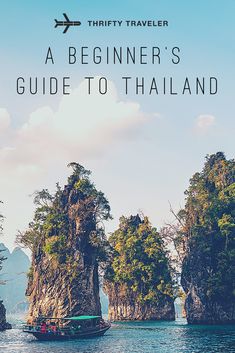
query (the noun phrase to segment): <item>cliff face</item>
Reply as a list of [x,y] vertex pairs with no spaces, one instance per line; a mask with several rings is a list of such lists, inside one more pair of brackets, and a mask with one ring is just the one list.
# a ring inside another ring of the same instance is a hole
[[[99,236],[102,231],[97,225],[98,224],[96,216],[98,216],[100,203],[103,195],[95,191],[93,184],[89,183],[88,179],[81,178],[80,175],[73,175],[73,179],[59,194],[53,201],[51,208],[56,216],[52,216],[52,210],[49,211],[49,225],[44,223],[43,227],[50,230],[46,235],[41,236],[33,252],[32,267],[27,292],[30,301],[29,318],[40,316],[62,317],[80,315],[84,314],[89,315],[101,315],[101,309],[99,291],[98,266],[97,258],[99,242]],[[51,222],[51,218],[56,219],[55,223]],[[55,207],[59,208],[54,212]]]
[[[187,320],[189,324],[235,324],[235,299],[234,295],[231,296],[227,289],[223,296],[217,294],[212,296],[208,284],[212,276],[218,275],[218,281],[222,282],[220,276],[218,273],[218,261],[217,256],[219,257],[218,253],[212,250],[211,253],[206,253],[193,246],[189,250],[188,254],[183,263],[182,277],[181,282],[186,293],[185,308]],[[226,273],[223,280],[226,281]]]
[[148,303],[140,303],[138,299],[138,295],[132,292],[128,291],[128,289],[125,285],[109,284],[111,285],[106,285],[105,290],[108,294],[109,300],[109,321],[132,321],[137,320],[141,321],[146,320],[169,320],[167,321],[175,320],[175,315],[174,302],[171,297],[165,297],[161,300],[157,300],[154,302]]
[[0,301],[0,331],[4,331],[5,330],[10,329],[12,328],[10,324],[6,322],[6,310],[4,306],[2,301]]
[[127,218],[121,217],[118,230],[113,233],[109,239],[111,248],[110,263],[107,267],[104,283],[104,290],[109,298],[109,319],[113,321],[136,320],[175,320],[175,315],[173,289],[173,285],[170,273],[168,261],[161,238],[155,228],[153,228],[146,217],[142,220],[138,215]]
[[183,216],[182,221],[185,225],[182,229],[182,233],[187,236],[186,254],[183,263],[181,280],[186,296],[185,307],[188,323],[193,324],[235,324],[235,216],[234,212],[235,206],[235,160],[226,160],[224,154],[220,152],[207,158],[202,173],[196,173],[190,181],[190,186],[186,193],[187,196],[185,210],[181,212]]

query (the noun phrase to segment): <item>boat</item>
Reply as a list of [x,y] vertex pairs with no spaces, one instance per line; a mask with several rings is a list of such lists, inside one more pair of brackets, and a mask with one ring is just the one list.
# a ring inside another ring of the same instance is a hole
[[39,340],[47,341],[50,340],[61,340],[89,338],[96,337],[104,335],[107,330],[111,327],[110,323],[103,320],[101,316],[76,316],[72,317],[59,318],[47,317],[39,317],[35,319],[32,323],[28,324],[23,327],[23,332],[31,334]]

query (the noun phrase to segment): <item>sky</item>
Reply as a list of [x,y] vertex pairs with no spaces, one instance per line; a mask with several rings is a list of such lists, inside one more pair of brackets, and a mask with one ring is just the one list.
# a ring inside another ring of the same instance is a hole
[[[92,171],[92,177],[98,189],[104,192],[110,203],[114,219],[106,225],[107,232],[113,231],[118,224],[119,217],[123,214],[127,216],[142,211],[149,216],[152,223],[159,228],[171,219],[169,202],[177,212],[184,203],[184,191],[188,186],[190,177],[203,166],[205,156],[222,150],[228,158],[234,158],[234,135],[235,131],[234,114],[234,39],[235,27],[234,20],[235,2],[231,0],[186,1],[164,0],[153,1],[123,0],[116,2],[105,1],[65,0],[49,1],[9,0],[1,2],[0,113],[0,198],[4,203],[0,208],[5,217],[2,241],[12,249],[17,231],[26,229],[34,210],[32,193],[45,187],[54,192],[56,181],[64,185],[69,172],[67,164],[72,161],[79,162]],[[165,53],[164,48],[179,47],[181,60],[177,66],[170,62],[168,54],[164,54],[160,65],[132,65],[94,64],[82,65],[78,62],[73,65],[68,65],[68,50],[70,46],[78,48],[85,46],[91,49],[96,46],[107,47],[158,46]],[[183,78],[206,77],[214,76],[218,78],[219,88],[217,95],[189,96],[136,95],[134,90],[125,96],[121,76],[144,77],[149,83],[152,77],[173,77],[176,86],[180,86]],[[71,76],[72,90],[70,96],[54,95],[16,95],[16,80],[18,76],[28,77]],[[131,28],[123,27],[98,28],[88,27],[87,20],[159,20],[169,20],[168,28]],[[98,78],[103,76],[108,79],[110,89],[107,95],[87,94],[85,76],[95,76],[94,85],[98,85]],[[78,28],[71,28],[64,35],[61,28],[54,28],[54,19],[62,20],[64,11],[73,20],[79,20],[83,24]],[[45,64],[46,53],[50,46],[54,54],[55,64]]]

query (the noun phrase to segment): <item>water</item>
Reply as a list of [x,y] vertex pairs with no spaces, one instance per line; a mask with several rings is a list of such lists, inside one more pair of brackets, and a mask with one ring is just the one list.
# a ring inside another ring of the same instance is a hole
[[30,335],[23,333],[17,326],[12,330],[0,333],[0,352],[9,353],[81,353],[200,353],[235,353],[235,326],[189,326],[182,318],[174,322],[156,322],[114,324],[104,337],[82,340],[59,342],[40,342],[36,340]]

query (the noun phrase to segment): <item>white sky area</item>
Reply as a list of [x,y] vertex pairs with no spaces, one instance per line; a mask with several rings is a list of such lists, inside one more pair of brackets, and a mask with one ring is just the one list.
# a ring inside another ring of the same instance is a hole
[[[0,205],[0,212],[4,214],[4,234],[0,240],[13,249],[17,230],[25,230],[33,215],[34,209],[32,193],[45,187],[54,193],[56,181],[65,186],[70,171],[66,164],[76,161],[92,171],[92,179],[98,189],[104,192],[110,203],[114,219],[106,224],[107,233],[114,230],[121,215],[135,214],[141,209],[150,219],[152,224],[158,228],[171,218],[169,201],[176,212],[184,203],[184,191],[188,188],[190,176],[202,169],[206,155],[222,151],[230,158],[234,158],[235,137],[234,100],[234,16],[235,2],[230,0],[224,2],[199,0],[195,2],[169,0],[163,1],[148,0],[144,5],[142,1],[126,1],[110,2],[103,0],[91,3],[84,0],[70,2],[63,0],[52,2],[44,0],[37,2],[11,0],[2,2],[2,12],[10,15],[2,17],[1,23],[2,29],[0,67],[0,198],[5,203]],[[161,64],[151,65],[104,64],[68,65],[68,46],[75,46],[79,52],[82,46],[88,47],[87,51],[91,54],[94,47],[148,47],[147,53],[151,53],[151,47],[161,47]],[[177,90],[181,90],[186,76],[191,82],[195,82],[195,77],[203,78],[216,77],[218,81],[218,95],[208,95],[136,95],[134,89],[125,96],[121,76],[144,77],[146,81],[146,92],[153,76],[161,83],[163,77],[172,77]],[[71,95],[63,97],[59,94],[54,96],[38,94],[34,96],[27,94],[21,96],[16,94],[16,78],[23,75],[28,83],[29,77],[71,77]],[[124,19],[147,20],[166,19],[170,22],[167,28],[148,27],[142,28],[95,28],[87,26],[87,19]],[[108,77],[110,90],[107,95],[94,94],[88,95],[84,80],[85,76],[96,76],[93,84],[97,84],[98,76]],[[54,28],[54,18],[61,19],[64,11],[73,19],[79,19],[83,24],[78,28],[72,28],[64,35],[61,28]],[[170,59],[171,47],[180,47],[180,64],[174,65]],[[55,64],[44,65],[48,46],[52,48]],[[23,23],[18,21],[26,16],[28,20]]]

